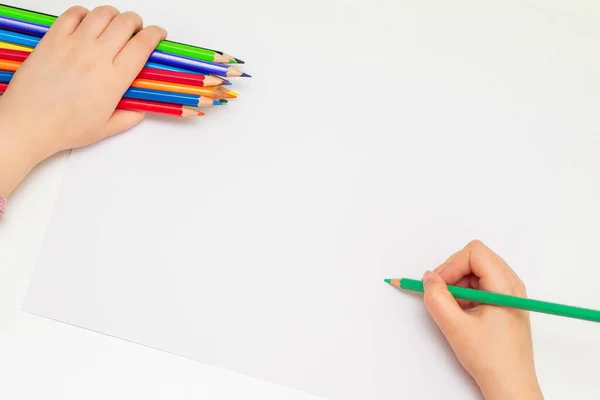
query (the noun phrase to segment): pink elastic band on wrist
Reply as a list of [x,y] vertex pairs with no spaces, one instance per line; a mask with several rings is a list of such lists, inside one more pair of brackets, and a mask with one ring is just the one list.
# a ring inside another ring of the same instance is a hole
[[7,201],[5,197],[1,194],[0,195],[0,217],[5,213],[6,209]]

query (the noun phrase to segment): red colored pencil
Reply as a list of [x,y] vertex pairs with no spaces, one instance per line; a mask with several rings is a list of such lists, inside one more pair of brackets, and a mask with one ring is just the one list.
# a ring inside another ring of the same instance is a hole
[[[179,117],[200,116],[204,115],[204,113],[185,106],[173,104],[132,99],[123,99],[117,104],[117,109],[128,110],[161,114],[170,115]],[[8,84],[4,83],[0,83],[0,93],[4,93],[8,87]]]
[[0,59],[10,60],[15,61],[23,62],[31,53],[23,51],[17,50],[8,49],[0,48]]
[[[149,79],[154,80],[185,84],[202,87],[205,86],[218,86],[223,83],[223,79],[214,76],[173,71],[150,68],[143,68],[141,72],[138,74],[137,78]],[[0,60],[2,57],[0,53]]]
[[[202,87],[207,86],[220,86],[225,80],[215,76],[190,73],[165,70],[150,68],[143,68],[137,78],[141,78],[167,82],[179,83]],[[4,49],[0,48],[0,59],[21,62],[23,62],[31,53],[23,51],[8,49]]]
[[117,106],[118,109],[138,111],[162,114],[171,115],[180,117],[199,116],[205,115],[204,113],[191,108],[179,105],[133,99],[121,99]]

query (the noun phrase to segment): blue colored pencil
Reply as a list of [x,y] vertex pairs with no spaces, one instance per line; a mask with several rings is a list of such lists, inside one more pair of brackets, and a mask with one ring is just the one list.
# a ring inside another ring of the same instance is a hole
[[184,105],[196,107],[211,106],[216,106],[224,104],[218,100],[214,100],[209,98],[196,95],[147,89],[139,88],[129,88],[122,97],[126,98],[159,102]]
[[34,47],[38,44],[41,39],[38,37],[23,34],[6,30],[0,29],[0,41],[32,47]]
[[[190,106],[196,107],[200,107],[218,105],[222,105],[222,101],[214,100],[209,98],[196,95],[162,91],[138,88],[129,88],[122,97],[125,98],[158,102]],[[0,71],[0,83],[9,83],[14,75],[14,72]]]
[[146,68],[152,68],[171,71],[179,72],[192,73],[196,73],[196,72],[189,70],[184,69],[170,66],[148,61],[145,65]]
[[0,82],[5,83],[9,83],[12,78],[14,74],[14,72],[2,71],[0,71]]

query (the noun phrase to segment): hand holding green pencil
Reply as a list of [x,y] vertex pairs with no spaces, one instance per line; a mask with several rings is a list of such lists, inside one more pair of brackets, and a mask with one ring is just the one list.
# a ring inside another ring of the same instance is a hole
[[526,293],[524,284],[504,260],[479,241],[474,241],[452,256],[432,272],[428,272],[423,276],[424,300],[427,308],[432,317],[441,330],[461,363],[478,384],[486,400],[516,399],[523,400],[536,400],[543,399],[535,371],[529,314],[523,310],[479,304],[463,300],[456,300],[448,290],[447,285],[451,285],[525,297]]

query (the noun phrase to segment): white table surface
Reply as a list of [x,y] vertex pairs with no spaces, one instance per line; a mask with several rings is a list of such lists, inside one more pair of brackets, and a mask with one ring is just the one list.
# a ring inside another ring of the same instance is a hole
[[[134,398],[155,399],[170,398],[241,399],[288,399],[305,400],[318,398],[303,393],[107,336],[21,312],[21,306],[52,211],[54,201],[68,158],[67,154],[61,154],[39,166],[10,199],[10,211],[0,225],[0,377],[0,399],[79,399]],[[600,301],[597,294],[600,281],[600,159],[597,155],[600,149],[599,124],[590,110],[599,110],[600,79],[587,77],[590,85],[582,76],[562,77],[558,80],[574,79],[578,87],[589,87],[587,109],[566,109],[563,120],[565,129],[587,133],[576,135],[567,152],[572,163],[563,173],[563,180],[550,219],[549,245],[544,254],[546,262],[539,268],[540,274],[529,296],[591,307],[600,308]],[[548,399],[600,399],[600,386],[597,381],[598,363],[600,356],[600,325],[554,317],[533,315],[534,339],[539,376]],[[580,1],[575,5],[553,1],[547,1],[548,12],[566,14],[573,25],[583,21],[589,27],[590,18],[600,15],[600,8],[593,1]],[[21,1],[21,6],[42,9],[42,1]],[[597,50],[593,60],[598,65]]]

